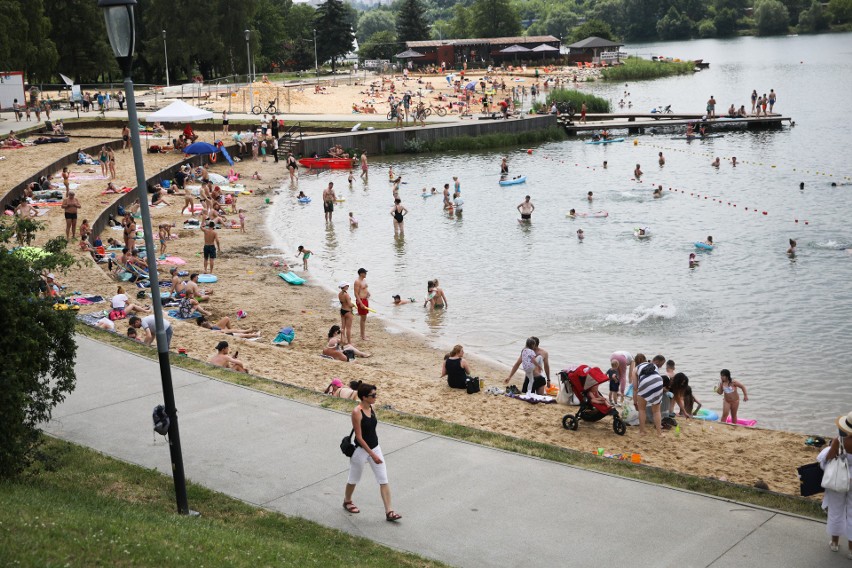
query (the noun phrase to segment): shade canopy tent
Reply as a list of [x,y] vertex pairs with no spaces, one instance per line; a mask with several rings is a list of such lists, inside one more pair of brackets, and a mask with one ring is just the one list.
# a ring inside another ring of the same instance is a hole
[[560,52],[559,48],[546,44],[542,44],[530,50],[533,52],[538,52],[542,53],[543,59],[546,55],[546,53],[551,52]]
[[619,50],[624,44],[618,43],[595,36],[589,37],[568,46],[572,56],[582,58],[592,59],[600,57],[602,53],[609,52],[613,52],[617,54]]
[[394,56],[394,57],[398,59],[410,59],[424,57],[424,54],[411,49],[408,49]]
[[515,44],[500,50],[499,49],[499,53],[506,54],[513,54],[516,62],[518,53],[530,53],[532,50],[528,48]]
[[145,117],[147,122],[167,122],[172,123],[191,122],[210,119],[213,117],[213,113],[193,106],[179,100]]

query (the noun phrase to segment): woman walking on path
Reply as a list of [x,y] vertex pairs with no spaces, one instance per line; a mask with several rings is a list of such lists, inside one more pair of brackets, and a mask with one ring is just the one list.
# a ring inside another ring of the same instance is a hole
[[[852,517],[849,512],[852,511],[852,492],[839,492],[826,489],[822,503],[822,508],[827,511],[827,520],[826,529],[830,537],[829,548],[834,552],[839,551],[839,538],[842,534],[848,541],[848,558],[852,561]],[[830,444],[821,451],[817,459],[824,470],[829,462],[835,458],[844,459],[852,467],[852,461],[849,456],[852,451],[852,411],[848,415],[839,417],[837,421],[839,437],[833,439]]]
[[362,383],[358,388],[359,404],[352,410],[351,419],[355,437],[356,450],[350,459],[350,467],[348,480],[346,485],[343,506],[349,513],[360,513],[359,509],[354,505],[352,498],[356,485],[359,481],[365,464],[369,462],[380,488],[380,492],[386,514],[386,521],[396,521],[403,518],[392,509],[391,497],[386,468],[376,432],[377,419],[373,406],[377,396],[377,390],[374,385]]

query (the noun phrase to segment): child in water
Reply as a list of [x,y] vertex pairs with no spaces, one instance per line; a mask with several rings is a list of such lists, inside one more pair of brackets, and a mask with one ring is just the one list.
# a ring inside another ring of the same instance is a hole
[[788,256],[793,257],[796,255],[796,250],[797,244],[796,240],[792,239],[789,239],[789,245],[790,245],[787,251]]
[[303,261],[303,266],[304,270],[308,271],[308,260],[312,254],[313,254],[311,250],[307,249],[304,246],[300,245],[298,247],[297,259],[299,255],[302,255]]
[[358,221],[354,216],[354,212],[349,212],[349,219],[350,227],[353,228],[357,228],[358,226]]
[[689,268],[694,268],[698,266],[699,262],[696,258],[696,254],[694,253],[690,253],[689,258]]
[[720,372],[720,382],[716,389],[717,394],[724,395],[723,408],[721,422],[725,423],[727,418],[730,414],[732,424],[737,424],[737,413],[740,401],[739,395],[737,389],[743,390],[743,402],[747,402],[748,398],[747,391],[743,384],[736,380],[732,379],[729,369],[722,369]]
[[577,234],[578,240],[582,242],[584,238],[584,232],[582,228],[580,228],[577,230]]

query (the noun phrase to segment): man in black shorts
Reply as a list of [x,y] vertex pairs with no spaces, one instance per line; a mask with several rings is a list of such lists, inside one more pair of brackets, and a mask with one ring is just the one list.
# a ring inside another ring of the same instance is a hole
[[329,182],[328,186],[323,192],[322,196],[323,202],[323,206],[325,217],[325,222],[331,222],[334,208],[334,202],[335,196],[333,188],[333,182]]
[[[202,229],[204,240],[203,254],[204,258],[204,273],[212,274],[214,269],[214,262],[217,255],[217,251],[221,251],[221,248],[218,236],[215,229],[215,223],[211,220],[207,227]],[[208,269],[208,260],[209,262],[209,272]]]
[[521,221],[531,221],[531,215],[535,208],[531,201],[530,202],[531,196],[527,195],[522,203],[517,206],[517,208],[521,215]]

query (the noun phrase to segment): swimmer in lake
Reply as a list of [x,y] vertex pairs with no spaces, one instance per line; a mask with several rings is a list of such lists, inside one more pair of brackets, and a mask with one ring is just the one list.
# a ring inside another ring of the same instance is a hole
[[662,197],[662,187],[660,184],[658,187],[654,189],[653,194],[653,198],[657,199]]
[[394,295],[392,296],[393,300],[393,304],[398,306],[399,305],[404,305],[412,303],[415,300],[412,298],[403,299],[400,295]]
[[604,160],[602,165],[603,169],[607,169],[608,165],[608,162],[605,160]]
[[589,191],[587,195],[587,200],[590,202],[594,201],[593,200],[593,192],[591,191]]
[[734,167],[736,167],[737,163],[737,159],[736,156],[733,156],[731,159],[731,165]]
[[579,228],[577,231],[577,236],[578,240],[582,242],[584,238],[584,232],[582,228]]
[[635,168],[634,171],[634,176],[636,180],[639,180],[643,174],[643,173],[641,169],[640,164],[637,163]]
[[791,257],[795,257],[796,253],[797,242],[793,239],[789,239],[789,247],[787,251],[787,255]]
[[696,254],[694,253],[690,253],[689,258],[689,268],[694,268],[698,266],[699,262],[696,258]]
[[716,168],[720,167],[720,159],[721,158],[717,157],[716,158],[712,163],[711,161],[711,166],[716,167]]
[[509,171],[509,170],[506,157],[503,157],[501,163],[500,172],[502,176],[504,176],[508,175]]
[[536,209],[530,200],[532,198],[527,194],[524,201],[517,206],[517,208],[521,215],[521,221],[530,221],[532,212]]
[[569,212],[568,216],[572,218],[576,218],[576,213],[575,209],[571,209]]
[[663,154],[663,152],[659,152],[658,155],[658,162],[660,166],[664,166],[665,164],[665,158]]
[[705,244],[706,244],[712,247],[714,244],[713,237],[708,235],[707,240],[706,238]]

